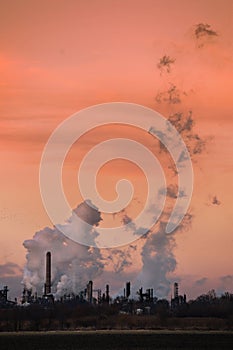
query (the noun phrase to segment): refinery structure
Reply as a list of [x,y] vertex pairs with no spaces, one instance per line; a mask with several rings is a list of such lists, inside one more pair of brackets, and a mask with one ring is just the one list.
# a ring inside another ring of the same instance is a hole
[[4,286],[0,293],[0,331],[41,331],[72,330],[125,329],[129,330],[134,329],[177,329],[207,329],[204,327],[215,327],[215,329],[233,329],[232,319],[233,311],[233,294],[226,292],[218,298],[214,290],[187,302],[186,295],[180,295],[178,282],[174,282],[171,300],[157,298],[152,288],[135,288],[131,286],[131,282],[127,281],[119,296],[111,295],[111,285],[107,284],[101,288],[96,288],[92,280],[87,281],[86,285],[78,294],[70,293],[68,287],[66,293],[60,294],[54,292],[56,285],[53,281],[53,271],[54,273],[51,252],[48,251],[45,256],[44,281],[43,292],[39,293],[24,286],[21,299],[12,301],[8,297],[8,287]]
[[[21,299],[17,301],[16,298],[14,301],[8,300],[8,287],[4,286],[2,290],[0,290],[0,308],[10,308],[21,305],[22,306],[28,306],[34,304],[41,305],[46,308],[51,307],[56,303],[75,303],[95,305],[107,305],[115,303],[120,305],[120,313],[133,313],[140,314],[144,313],[149,314],[158,301],[160,301],[154,294],[153,288],[148,288],[144,291],[142,286],[137,292],[137,297],[135,301],[133,298],[131,288],[131,282],[126,282],[122,295],[112,298],[110,294],[110,287],[108,283],[103,289],[95,288],[93,281],[87,281],[86,288],[76,295],[74,294],[65,294],[57,299],[52,292],[52,259],[51,252],[47,251],[45,258],[45,280],[43,294],[39,296],[38,292],[33,292],[24,286]],[[171,310],[176,310],[181,305],[186,304],[186,296],[179,295],[178,283],[174,283],[174,292],[169,305]],[[163,301],[167,301],[164,298]],[[134,302],[134,308],[133,305],[133,300]]]

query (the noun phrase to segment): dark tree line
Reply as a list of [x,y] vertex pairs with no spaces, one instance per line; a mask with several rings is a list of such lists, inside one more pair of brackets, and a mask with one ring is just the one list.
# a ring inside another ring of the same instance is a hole
[[[164,299],[141,303],[135,300],[124,300],[120,301],[116,299],[112,304],[93,305],[86,302],[82,303],[76,301],[62,302],[56,302],[49,304],[44,304],[36,303],[26,306],[17,306],[10,308],[0,308],[0,331],[12,331],[31,330],[35,331],[44,330],[88,328],[100,329],[103,328],[107,329],[116,328],[124,329],[145,328],[150,329],[164,327],[178,327],[183,328],[192,327],[203,327],[216,329],[220,328],[227,329],[233,329],[233,294],[226,293],[218,298],[213,290],[187,303],[183,303],[171,309],[168,301]],[[138,314],[137,310],[142,310],[142,313]]]

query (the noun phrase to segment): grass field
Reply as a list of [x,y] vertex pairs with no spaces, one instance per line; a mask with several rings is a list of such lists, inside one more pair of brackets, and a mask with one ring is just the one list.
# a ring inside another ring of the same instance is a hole
[[172,331],[79,331],[75,332],[44,332],[0,333],[0,350],[16,350],[20,349],[27,350],[51,350],[55,349],[74,350],[81,350],[85,349],[96,350],[100,349],[103,350],[108,349],[121,350],[132,349],[136,350],[173,349],[217,349],[215,350],[233,349],[233,332],[208,332]]

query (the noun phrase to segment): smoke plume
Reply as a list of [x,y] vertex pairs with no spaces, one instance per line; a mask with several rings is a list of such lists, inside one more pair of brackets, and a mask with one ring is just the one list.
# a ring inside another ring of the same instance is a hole
[[[135,282],[134,289],[142,287],[153,288],[157,297],[166,297],[170,290],[170,275],[175,269],[177,264],[174,252],[176,234],[189,228],[192,222],[193,216],[189,211],[177,229],[168,235],[165,230],[177,196],[186,196],[185,190],[177,188],[177,174],[175,164],[170,160],[164,163],[168,174],[168,184],[167,189],[161,189],[161,196],[166,192],[167,197],[165,210],[156,225],[134,244],[119,248],[101,250],[96,248],[89,248],[74,242],[66,237],[56,228],[45,228],[34,235],[33,239],[24,242],[24,246],[27,250],[27,261],[24,273],[23,282],[26,287],[42,292],[45,275],[45,253],[50,250],[52,254],[52,292],[59,296],[68,293],[77,293],[82,290],[90,279],[96,279],[101,280],[105,271],[105,276],[110,276],[113,283],[123,273],[133,265],[135,258],[141,258],[142,267]],[[183,108],[183,100],[189,95],[177,81],[171,81],[171,68],[175,70],[177,59],[164,54],[160,59],[157,65],[161,77],[167,76],[166,87],[158,92],[155,98],[158,107],[168,111],[167,118],[180,134],[186,144],[193,161],[205,150],[207,139],[201,138],[195,130],[195,123],[192,109],[187,110]],[[67,224],[72,230],[77,231],[82,235],[89,235],[90,239],[94,242],[97,236],[95,229],[99,224],[101,220],[100,212],[84,202],[75,209]],[[194,38],[198,43],[198,47],[202,47],[218,35],[209,25],[200,23],[194,27]],[[128,224],[128,230],[132,230],[136,237],[142,228],[136,226],[128,213],[125,210],[113,216],[119,215],[123,225]],[[75,219],[77,215],[92,226],[87,233],[83,227],[77,226]],[[159,140],[155,147],[165,160],[169,153]],[[219,201],[215,195],[211,204],[220,205]],[[151,209],[156,213],[156,207]],[[142,251],[139,257],[139,247]]]
[[[23,245],[27,250],[27,262],[24,270],[23,283],[26,288],[38,291],[39,293],[43,293],[43,286],[45,279],[45,256],[47,251],[51,251],[52,257],[52,292],[58,297],[62,295],[72,293],[76,294],[82,290],[86,285],[87,281],[101,274],[104,267],[100,251],[77,243],[68,238],[55,227],[52,229],[47,227],[42,230],[37,232],[32,239],[24,241]],[[97,236],[94,227],[98,225],[101,219],[100,213],[96,210],[89,206],[87,202],[82,202],[74,211],[77,215],[91,225],[93,229],[88,233],[93,235],[93,239]],[[73,214],[66,225],[73,225]],[[75,227],[77,230],[82,228]]]
[[155,294],[158,297],[163,297],[169,294],[170,287],[170,283],[168,279],[168,274],[174,271],[176,267],[176,260],[174,255],[173,250],[175,243],[173,235],[167,235],[165,232],[166,223],[160,222],[157,230],[155,230],[148,235],[145,245],[144,245],[141,253],[142,257],[143,267],[138,279],[142,285],[152,288],[154,288]]
[[[170,283],[169,276],[175,269],[177,264],[175,256],[173,252],[176,244],[175,239],[177,233],[188,229],[192,223],[193,215],[188,211],[177,229],[170,234],[166,234],[165,229],[171,214],[174,203],[178,196],[184,196],[187,194],[182,189],[178,191],[177,180],[177,169],[173,162],[164,160],[164,164],[166,169],[166,174],[170,182],[166,189],[161,189],[161,195],[166,193],[167,199],[167,207],[157,223],[148,233],[146,237],[145,243],[142,248],[141,256],[142,260],[142,269],[138,277],[137,286],[145,286],[148,288],[154,288],[155,295],[159,297],[167,296],[170,290]],[[167,88],[157,93],[155,100],[159,106],[163,106],[169,113],[167,117],[169,121],[177,130],[185,142],[191,158],[193,160],[204,151],[208,140],[200,137],[195,131],[195,124],[192,110],[186,111],[182,108],[183,99],[188,96],[187,92],[180,89],[178,82],[168,81]],[[198,24],[195,29],[195,37],[199,44],[206,42],[210,37],[218,35],[208,25]],[[161,73],[166,73],[170,80],[171,63],[175,67],[176,58],[172,59],[165,55],[160,60],[157,67]],[[164,157],[168,157],[168,151],[160,141],[158,143],[160,152]],[[152,126],[150,130],[154,135],[155,133]],[[213,204],[218,204],[216,199]],[[159,136],[163,139],[162,135]],[[172,171],[173,175],[169,172]]]

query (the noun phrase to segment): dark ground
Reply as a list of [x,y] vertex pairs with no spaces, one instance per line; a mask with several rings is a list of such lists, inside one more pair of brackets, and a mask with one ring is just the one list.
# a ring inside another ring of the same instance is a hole
[[0,350],[16,350],[20,349],[27,350],[51,350],[55,349],[74,350],[81,350],[85,349],[96,350],[100,349],[103,350],[108,349],[121,350],[132,349],[136,350],[173,349],[217,349],[215,350],[233,349],[233,332],[220,332],[212,331],[207,332],[195,331],[191,332],[185,331],[79,331],[75,332],[42,332],[0,333]]

